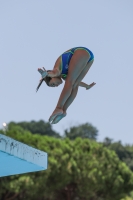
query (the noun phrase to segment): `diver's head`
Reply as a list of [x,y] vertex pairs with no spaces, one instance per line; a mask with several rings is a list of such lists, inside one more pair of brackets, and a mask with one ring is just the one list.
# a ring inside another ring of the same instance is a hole
[[49,87],[58,87],[61,83],[62,85],[62,79],[60,77],[56,77],[50,78],[52,77],[47,77],[44,79],[46,83]]
[[[44,82],[48,85],[46,86],[52,87],[56,87],[60,85],[60,83],[61,85],[63,81],[62,81],[61,77],[52,77],[54,78],[48,77],[46,76],[45,78],[41,79],[37,87],[36,91],[38,91],[38,90],[40,87],[43,81],[46,81]],[[50,71],[49,69],[48,71]]]

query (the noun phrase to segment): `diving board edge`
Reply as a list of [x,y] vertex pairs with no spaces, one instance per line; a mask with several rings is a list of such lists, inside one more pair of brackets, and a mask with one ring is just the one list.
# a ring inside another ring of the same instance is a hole
[[4,152],[11,155],[19,158],[26,161],[34,164],[44,168],[45,169],[47,169],[48,161],[47,162],[48,157],[47,153],[34,148],[29,146],[25,144],[15,140],[2,134],[0,134],[0,151]]

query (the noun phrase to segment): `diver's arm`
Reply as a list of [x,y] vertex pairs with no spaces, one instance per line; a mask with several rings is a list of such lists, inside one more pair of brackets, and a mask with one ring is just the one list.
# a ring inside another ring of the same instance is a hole
[[44,67],[42,68],[38,68],[38,72],[41,74],[42,78],[42,79],[46,77],[47,76],[48,77],[52,77],[50,78],[55,77],[61,76],[60,75],[61,73],[59,69],[57,68],[52,69],[54,70],[49,70],[47,71]]
[[61,56],[56,60],[53,70],[46,70],[43,66],[42,68],[38,68],[38,72],[42,75],[42,79],[43,78],[47,77],[45,76],[53,78],[54,77],[59,77],[61,75],[62,67]]
[[80,86],[85,88],[89,85],[83,82],[81,82],[80,81],[79,86]]
[[47,76],[52,78],[55,77],[59,77],[61,73],[59,69],[56,68],[52,70],[48,70],[47,72]]
[[59,77],[61,75],[62,67],[62,57],[61,56],[56,60],[53,70],[48,70],[47,73],[48,73],[47,76],[52,78],[55,77]]
[[92,82],[94,83],[89,84],[89,85],[83,82],[81,82],[80,81],[79,86],[86,88],[86,90],[89,89],[95,85],[97,83]]

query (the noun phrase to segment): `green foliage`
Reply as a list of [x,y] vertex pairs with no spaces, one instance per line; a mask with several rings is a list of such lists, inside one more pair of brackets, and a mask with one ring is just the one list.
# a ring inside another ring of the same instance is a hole
[[101,144],[99,144],[94,141],[87,139],[78,138],[74,140],[67,139],[59,139],[51,137],[45,136],[41,136],[36,134],[32,135],[30,132],[23,130],[20,126],[7,130],[6,134],[11,137],[17,140],[39,149],[44,151],[48,153],[48,169],[45,171],[34,173],[25,174],[25,175],[5,177],[0,179],[0,199],[6,200],[11,199],[19,200],[23,199],[32,200],[59,200],[57,199],[66,200],[113,200],[119,200],[132,190],[133,186],[133,175],[125,163],[121,162],[115,153],[115,152],[108,149]]
[[71,127],[70,129],[66,129],[65,132],[65,137],[67,137],[71,139],[72,140],[73,140],[78,137],[92,139],[92,140],[96,140],[98,135],[98,131],[95,127],[88,123],[83,124],[78,126]]
[[120,200],[133,200],[133,191],[129,193],[129,195],[122,199]]
[[8,129],[12,129],[14,127],[19,126],[25,130],[29,131],[33,134],[35,134],[46,135],[55,137],[60,138],[60,137],[59,133],[58,133],[53,130],[52,131],[52,127],[50,123],[47,123],[42,120],[41,120],[37,122],[35,121],[27,122],[23,121],[25,122],[14,123],[16,122],[10,122],[8,125]]
[[111,143],[112,145],[113,139],[106,137],[103,142],[103,143],[105,146],[109,146]]
[[133,200],[132,198],[127,196],[127,197],[120,199],[123,200]]
[[103,145],[109,148],[110,149],[115,151],[121,161],[125,162],[128,167],[133,171],[133,146],[128,146],[130,145],[123,146],[121,143],[121,141],[116,142],[112,142],[112,140],[108,138],[105,138],[104,143],[103,141]]

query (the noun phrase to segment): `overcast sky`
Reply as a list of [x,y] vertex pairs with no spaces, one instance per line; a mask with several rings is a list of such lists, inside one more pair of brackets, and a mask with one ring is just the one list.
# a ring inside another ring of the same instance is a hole
[[133,51],[133,0],[100,0],[69,0],[65,1],[59,0],[27,0],[29,1],[8,0],[4,1],[0,0],[0,128],[3,122],[9,123],[11,121],[19,122],[22,121],[29,121],[33,120],[37,121],[41,119],[47,122],[55,107],[62,89],[63,85],[57,88],[50,88],[43,83],[37,94],[35,90],[41,75],[37,71],[37,67],[44,67],[47,69],[52,69],[57,58],[61,54],[66,50],[78,46],[84,46],[90,49],[94,54],[95,60],[90,70],[83,81],[89,84],[94,81],[97,84],[90,90],[86,90],[81,87],[75,100],[68,110],[67,117],[63,119],[57,124],[53,125],[53,129],[63,134],[65,128],[89,122],[99,130],[99,135],[98,140],[101,141],[106,137],[112,138],[115,141],[121,140],[123,144],[133,144]]

